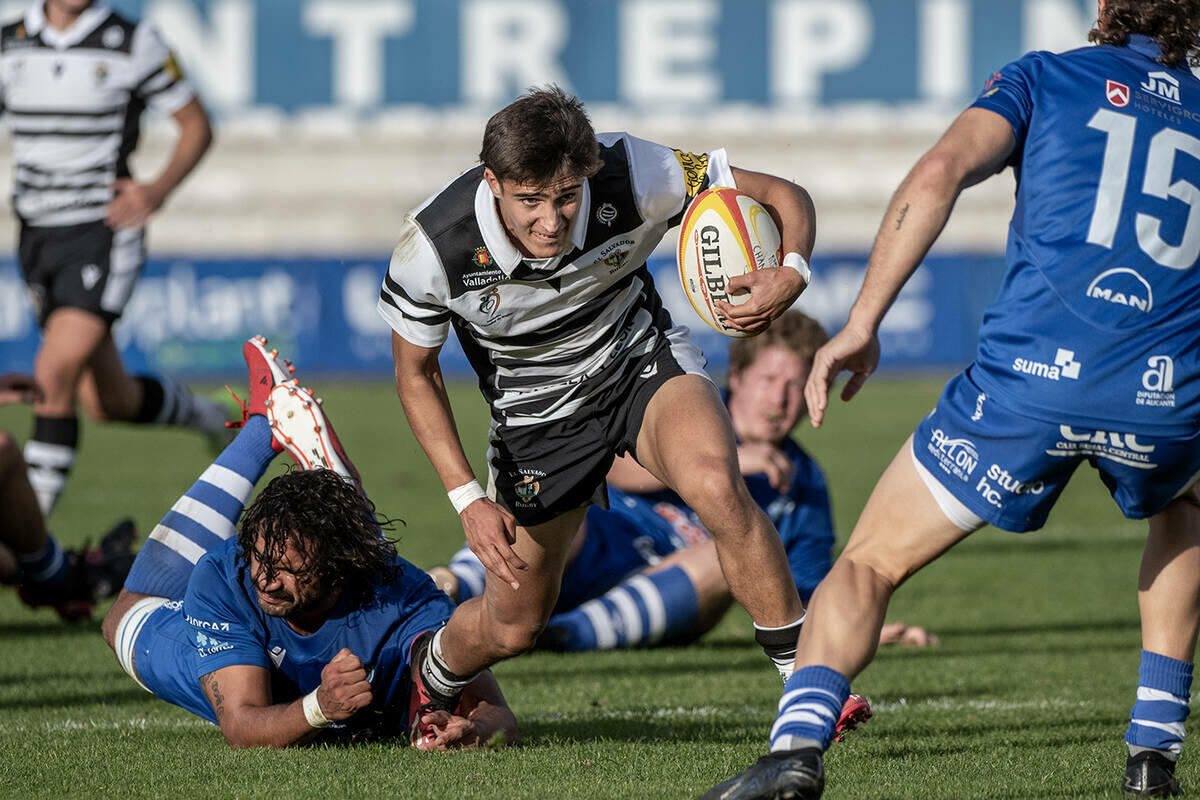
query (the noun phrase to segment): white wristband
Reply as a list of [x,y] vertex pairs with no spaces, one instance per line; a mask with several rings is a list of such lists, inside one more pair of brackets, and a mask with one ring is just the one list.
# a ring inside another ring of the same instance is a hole
[[448,492],[448,496],[457,513],[460,514],[466,509],[466,507],[476,500],[486,497],[486,494],[477,480],[473,480]]
[[790,267],[796,270],[805,281],[806,286],[811,284],[811,269],[805,258],[800,253],[792,251],[786,254],[783,259],[782,266]]
[[331,722],[324,714],[320,707],[317,696],[317,689],[303,697],[302,706],[307,721],[310,726],[314,728],[324,728],[329,726]]

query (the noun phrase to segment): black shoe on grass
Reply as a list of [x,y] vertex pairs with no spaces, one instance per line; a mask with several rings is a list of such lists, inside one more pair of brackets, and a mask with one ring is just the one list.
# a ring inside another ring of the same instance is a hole
[[814,747],[787,751],[774,752],[762,757],[754,764],[730,780],[716,786],[703,795],[699,800],[817,800],[823,794],[824,782],[823,757],[820,749]]
[[1157,751],[1147,750],[1134,755],[1129,756],[1122,782],[1122,789],[1127,797],[1142,798],[1181,796],[1183,792],[1177,779],[1174,774],[1175,762],[1167,758]]

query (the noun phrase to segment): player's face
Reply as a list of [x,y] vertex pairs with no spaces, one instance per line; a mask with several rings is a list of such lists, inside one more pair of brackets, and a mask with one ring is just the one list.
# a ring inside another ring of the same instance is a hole
[[485,170],[485,175],[496,201],[499,212],[510,238],[523,255],[530,258],[549,258],[563,254],[569,247],[572,228],[580,209],[583,182],[581,178],[568,176],[547,186],[540,186],[499,179],[489,170]]
[[810,363],[783,347],[771,346],[761,351],[757,358],[738,374],[731,375],[729,382],[729,410],[735,431],[744,443],[768,442],[774,444],[780,443],[803,417],[807,411],[803,391],[811,367]]
[[283,553],[274,560],[273,569],[264,569],[264,559],[265,541],[259,536],[255,546],[255,551],[249,554],[249,567],[259,606],[265,614],[276,617],[299,618],[332,606],[330,593],[316,579],[312,572],[308,570],[306,560],[289,539]]

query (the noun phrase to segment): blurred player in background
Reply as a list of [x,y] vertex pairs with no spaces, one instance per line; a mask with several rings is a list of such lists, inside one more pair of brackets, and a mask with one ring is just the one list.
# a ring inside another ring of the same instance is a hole
[[[741,307],[722,302],[720,309],[738,329],[759,332],[789,307],[807,284],[807,263],[815,233],[815,215],[807,192],[786,180],[730,167],[724,150],[692,155],[619,133],[596,136],[580,101],[555,88],[530,91],[488,120],[479,163],[417,208],[405,223],[381,292],[379,310],[392,328],[397,390],[410,425],[458,510],[470,546],[489,570],[483,594],[460,605],[417,662],[432,706],[448,705],[478,670],[532,648],[554,607],[571,545],[590,503],[608,507],[604,479],[615,454],[632,453],[651,473],[678,493],[712,532],[730,590],[753,617],[765,648],[783,671],[790,671],[795,632],[804,614],[778,534],[750,496],[738,467],[734,436],[719,393],[703,371],[703,357],[663,306],[644,263],[670,226],[678,223],[690,200],[710,185],[737,186],[760,201],[777,219],[788,266],[754,271],[729,283],[728,291],[750,290],[751,298]],[[437,358],[452,323],[492,410],[487,494],[476,480],[457,433]]]
[[[447,619],[453,607],[424,572],[397,556],[317,399],[290,376],[290,367],[257,336],[244,346],[250,381],[242,431],[153,530],[103,625],[104,637],[129,675],[157,696],[217,724],[231,747],[283,747],[320,737],[357,740],[375,736],[406,736],[416,729],[409,665],[414,642]],[[515,721],[490,673],[484,673],[465,690],[459,707],[425,714],[413,744],[428,750],[517,740]],[[243,506],[275,455],[286,448],[302,470],[275,477],[244,512]]]
[[[20,20],[0,28],[0,97],[13,145],[14,208],[20,222],[19,259],[42,330],[42,341],[34,363],[34,374],[44,393],[34,403],[34,427],[23,451],[43,515],[48,516],[65,484],[79,444],[77,402],[95,419],[188,426],[215,436],[223,433],[224,407],[166,378],[126,374],[110,331],[124,309],[145,261],[145,223],[200,160],[212,141],[207,115],[159,34],[150,26],[129,21],[98,0],[37,0]],[[134,181],[127,161],[138,140],[141,113],[148,106],[175,119],[180,133],[170,160],[153,182]]]
[[824,783],[822,756],[850,682],[871,661],[890,595],[906,578],[987,522],[1016,533],[1039,529],[1075,469],[1084,461],[1095,467],[1126,517],[1150,520],[1139,580],[1143,651],[1136,696],[1125,738],[1129,751],[1122,788],[1131,797],[1180,795],[1174,771],[1184,736],[1200,613],[1200,278],[1200,84],[1187,67],[1197,63],[1200,4],[1192,0],[1100,0],[1093,46],[1059,55],[1034,52],[995,73],[974,105],[962,114],[901,184],[881,225],[863,286],[846,327],[818,353],[805,391],[814,426],[823,421],[829,385],[840,370],[854,372],[841,395],[850,400],[877,366],[880,352],[876,333],[884,314],[942,229],[960,191],[1011,165],[1018,175],[1017,201],[1009,235],[1007,279],[983,323],[977,360],[948,384],[933,413],[924,419],[878,482],[842,555],[815,593],[771,739],[771,753],[705,798],[819,797]]
[[[118,592],[133,561],[131,546],[136,533],[132,520],[122,520],[102,538],[98,546],[65,551],[48,531],[26,472],[26,466],[17,443],[7,432],[0,431],[0,584],[16,586],[23,601],[33,607],[52,606],[66,622],[88,618],[96,602]],[[16,402],[33,402],[40,393],[32,377],[8,374],[0,377],[0,406]]]
[[[555,610],[537,647],[573,651],[662,644],[687,644],[714,628],[734,601],[728,583],[722,575],[713,538],[682,499],[627,455],[616,460],[607,477],[611,509],[591,507],[574,541]],[[834,535],[827,481],[818,464],[789,434],[806,414],[803,390],[815,353],[829,338],[818,322],[799,311],[789,310],[757,337],[732,340],[729,350],[730,372],[725,401],[737,440],[738,464],[752,498],[765,511],[780,534],[794,583],[805,603],[831,566]],[[447,566],[430,569],[431,577],[458,603],[483,592],[486,570],[468,547],[463,547]],[[922,628],[897,622],[884,625],[880,642],[924,646],[937,640]]]

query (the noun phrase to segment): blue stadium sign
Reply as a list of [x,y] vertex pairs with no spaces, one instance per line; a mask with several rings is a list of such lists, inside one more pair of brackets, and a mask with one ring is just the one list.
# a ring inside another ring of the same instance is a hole
[[993,70],[1032,49],[1063,50],[1083,45],[1096,11],[1092,0],[579,0],[111,0],[116,7],[157,21],[214,108],[226,116],[267,109],[291,114],[331,108],[370,112],[401,107],[432,109],[499,107],[525,87],[555,81],[590,102],[655,112],[706,113],[721,105],[788,110],[867,105],[958,105],[971,96]]
[[[130,370],[160,370],[179,375],[232,375],[243,370],[240,344],[254,333],[262,333],[308,371],[388,377],[392,371],[390,331],[375,310],[387,259],[350,257],[314,259],[231,259],[209,258],[152,259],[113,334]],[[975,357],[976,332],[985,307],[996,294],[1003,270],[1002,256],[933,256],[915,273],[891,309],[880,332],[885,368],[960,368]],[[841,327],[857,294],[866,266],[865,253],[842,257],[817,257],[813,263],[814,282],[797,304],[832,332]],[[18,267],[7,258],[0,265],[0,371],[30,371],[39,338]],[[707,326],[695,314],[684,296],[672,258],[655,258],[649,265],[673,320],[690,327],[715,376],[725,373],[727,339]],[[462,378],[474,375],[453,335],[442,351],[441,364],[447,375]]]

